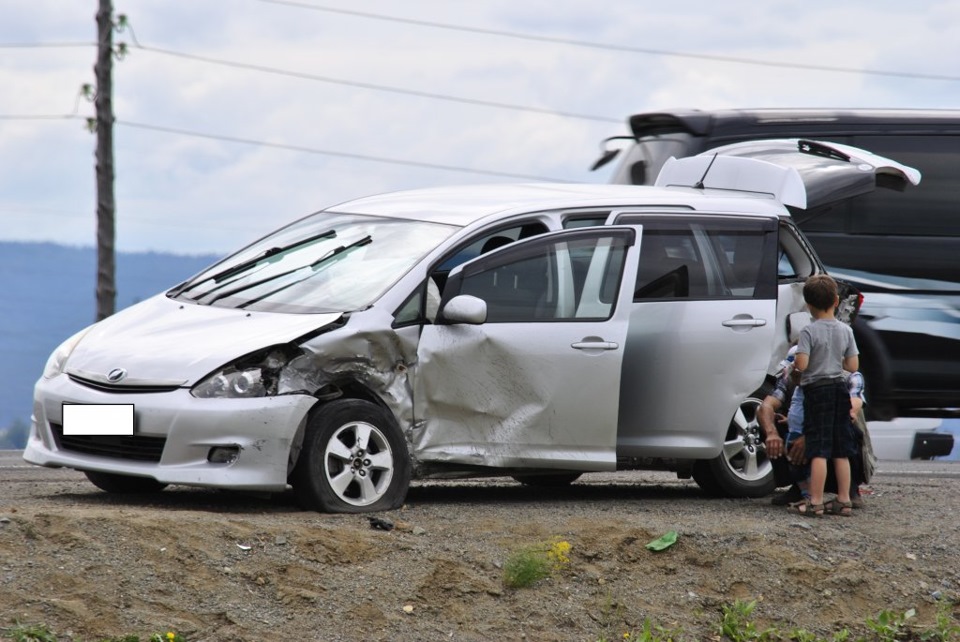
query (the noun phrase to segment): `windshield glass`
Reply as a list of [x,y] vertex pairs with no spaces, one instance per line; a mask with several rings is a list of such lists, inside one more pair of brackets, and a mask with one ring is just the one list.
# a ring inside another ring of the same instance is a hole
[[452,226],[402,219],[392,219],[352,214],[322,212],[296,222],[255,243],[205,271],[169,294],[172,298],[207,305],[265,311],[304,313],[349,311],[366,308],[429,252],[459,228]]
[[688,134],[672,133],[668,135],[643,137],[622,152],[622,158],[610,182],[616,184],[653,185],[664,163],[671,157],[682,158],[695,153],[691,147],[693,138]]

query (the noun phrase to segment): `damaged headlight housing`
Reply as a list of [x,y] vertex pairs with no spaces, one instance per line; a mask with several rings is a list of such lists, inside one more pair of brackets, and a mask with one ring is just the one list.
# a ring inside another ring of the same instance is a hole
[[191,391],[192,396],[200,398],[251,398],[277,395],[282,371],[289,362],[301,354],[299,350],[286,346],[270,348],[245,356],[213,373],[197,384]]

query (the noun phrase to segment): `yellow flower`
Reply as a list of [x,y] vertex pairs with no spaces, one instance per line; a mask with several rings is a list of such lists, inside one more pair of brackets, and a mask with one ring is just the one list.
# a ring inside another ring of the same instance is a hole
[[167,639],[171,641],[172,642],[177,638],[176,633],[172,632],[173,631],[168,631],[166,635]]
[[569,562],[569,558],[568,554],[572,548],[568,541],[555,541],[547,552],[548,558],[552,559],[557,564],[565,564]]

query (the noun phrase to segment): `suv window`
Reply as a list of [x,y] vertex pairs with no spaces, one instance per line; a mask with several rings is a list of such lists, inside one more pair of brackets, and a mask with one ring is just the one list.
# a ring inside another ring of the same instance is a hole
[[688,299],[767,298],[775,296],[773,255],[775,222],[765,219],[737,219],[730,217],[689,217],[651,218],[626,214],[618,219],[619,224],[639,224],[643,226],[639,264],[634,300]]
[[487,303],[487,323],[586,320],[605,320],[612,315],[619,287],[626,251],[627,235],[596,238],[565,238],[520,249],[464,277],[458,293],[474,295]]

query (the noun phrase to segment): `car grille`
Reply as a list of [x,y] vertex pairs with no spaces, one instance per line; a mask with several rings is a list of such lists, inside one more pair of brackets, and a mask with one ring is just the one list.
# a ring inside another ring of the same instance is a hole
[[62,450],[103,457],[150,462],[160,462],[166,438],[131,435],[64,435],[61,424],[50,424],[58,448]]
[[178,389],[179,385],[168,385],[134,386],[126,385],[126,386],[104,383],[78,376],[74,374],[68,374],[69,378],[73,381],[83,386],[101,391],[119,394],[126,394],[161,393],[174,391]]

